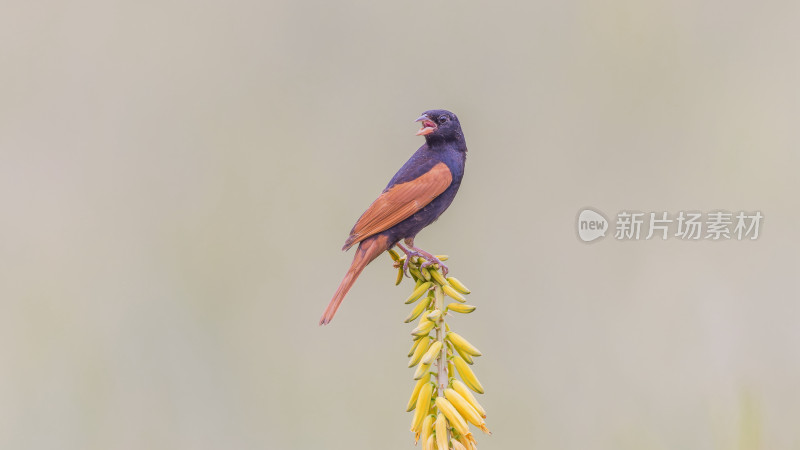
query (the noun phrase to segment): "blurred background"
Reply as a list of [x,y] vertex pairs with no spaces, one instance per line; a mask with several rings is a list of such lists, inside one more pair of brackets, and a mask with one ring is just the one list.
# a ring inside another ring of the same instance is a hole
[[[406,356],[412,326],[403,323],[410,282],[394,288],[395,273],[385,255],[366,269],[329,327],[317,327],[318,319],[353,257],[339,250],[354,222],[421,142],[412,121],[424,110],[444,107],[459,114],[470,149],[464,183],[452,207],[416,241],[429,252],[450,254],[450,272],[471,287],[476,314],[452,319],[452,325],[483,351],[474,368],[487,390],[482,398],[493,437],[478,436],[479,448],[586,449],[800,449],[800,253],[797,169],[800,161],[800,3],[795,1],[425,2],[166,1],[156,2],[80,1],[7,4],[0,20],[0,395],[0,449],[408,449],[414,446],[405,407],[413,383]],[[614,217],[618,211],[761,211],[764,218],[757,241],[579,241],[574,230],[577,212],[588,205]]]

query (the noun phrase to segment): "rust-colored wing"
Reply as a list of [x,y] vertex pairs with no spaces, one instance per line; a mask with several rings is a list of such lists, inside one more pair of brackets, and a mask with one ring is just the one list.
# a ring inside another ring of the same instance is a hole
[[344,245],[343,249],[347,249],[370,236],[382,232],[406,219],[421,209],[446,190],[452,181],[452,175],[446,164],[439,162],[427,172],[419,177],[407,182],[397,184],[385,190],[370,206],[357,221]]

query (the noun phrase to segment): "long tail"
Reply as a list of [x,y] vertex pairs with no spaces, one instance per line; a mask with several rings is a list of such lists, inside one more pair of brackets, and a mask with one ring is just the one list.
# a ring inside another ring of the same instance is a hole
[[389,242],[386,236],[379,235],[367,239],[361,242],[355,253],[353,261],[350,267],[330,302],[324,312],[319,324],[324,325],[328,324],[333,318],[344,298],[360,274],[367,265],[383,252],[389,249]]

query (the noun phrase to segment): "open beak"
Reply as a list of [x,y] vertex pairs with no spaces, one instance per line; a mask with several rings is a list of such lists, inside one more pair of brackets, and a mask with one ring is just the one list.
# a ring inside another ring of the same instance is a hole
[[422,122],[422,128],[415,134],[418,136],[423,135],[427,135],[436,131],[437,125],[432,121],[428,117],[428,116],[423,114],[423,115],[416,119],[415,122]]

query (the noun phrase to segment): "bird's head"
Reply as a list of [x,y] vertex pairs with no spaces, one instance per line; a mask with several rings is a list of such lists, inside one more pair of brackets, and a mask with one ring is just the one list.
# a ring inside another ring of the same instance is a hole
[[425,136],[427,142],[464,140],[459,120],[455,114],[446,110],[431,110],[423,113],[415,122],[421,122],[422,128],[415,134]]

